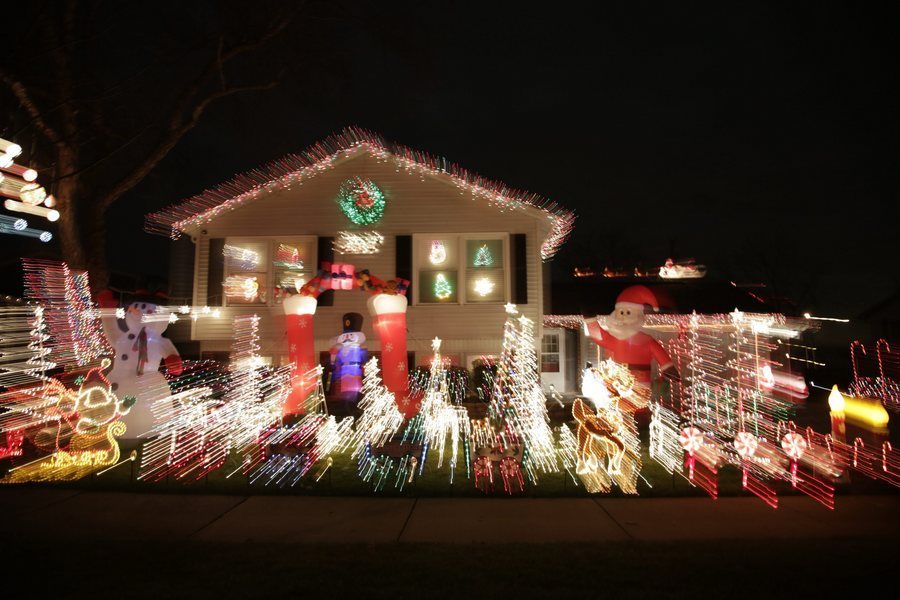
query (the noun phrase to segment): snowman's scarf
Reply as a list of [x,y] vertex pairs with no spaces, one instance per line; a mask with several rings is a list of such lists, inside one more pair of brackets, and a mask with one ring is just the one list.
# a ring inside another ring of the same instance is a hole
[[144,368],[148,361],[147,346],[147,335],[146,330],[143,326],[133,346],[132,350],[138,352],[138,358],[136,372],[137,376],[142,376],[144,372]]

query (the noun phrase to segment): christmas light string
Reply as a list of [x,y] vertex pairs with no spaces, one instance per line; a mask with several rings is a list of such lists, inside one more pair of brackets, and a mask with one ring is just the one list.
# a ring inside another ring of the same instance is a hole
[[336,252],[341,254],[354,255],[369,255],[378,253],[385,240],[384,236],[376,231],[362,231],[360,232],[339,230],[337,236],[333,245]]

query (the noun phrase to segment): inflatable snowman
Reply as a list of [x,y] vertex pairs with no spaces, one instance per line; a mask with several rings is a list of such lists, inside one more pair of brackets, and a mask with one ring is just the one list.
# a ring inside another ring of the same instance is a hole
[[[102,321],[104,332],[115,353],[112,369],[107,376],[114,394],[121,399],[131,396],[136,400],[130,411],[122,419],[127,426],[126,437],[135,439],[150,432],[155,422],[151,408],[154,402],[171,394],[167,380],[159,370],[160,363],[164,360],[167,373],[178,376],[182,370],[181,358],[173,343],[162,335],[169,324],[167,315],[160,313],[156,297],[138,298],[123,308],[118,308],[115,313],[104,314]],[[102,308],[110,308],[116,304],[110,294],[102,293],[98,300]]]

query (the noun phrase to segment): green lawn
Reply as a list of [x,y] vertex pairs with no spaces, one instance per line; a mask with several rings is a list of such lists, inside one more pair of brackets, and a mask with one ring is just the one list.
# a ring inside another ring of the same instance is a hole
[[[148,491],[171,493],[277,494],[295,494],[329,496],[370,496],[374,494],[392,497],[484,497],[483,493],[474,487],[474,475],[467,479],[465,465],[458,464],[451,484],[449,467],[446,461],[442,467],[437,467],[437,453],[430,453],[423,473],[401,489],[395,487],[393,476],[381,491],[375,492],[372,484],[364,481],[358,476],[356,462],[347,454],[334,456],[333,465],[318,482],[313,479],[316,467],[294,487],[281,487],[259,483],[250,484],[246,476],[239,472],[227,478],[240,464],[236,454],[225,465],[199,481],[185,481],[172,478],[156,482],[138,480],[138,461],[124,464],[108,472],[73,482],[34,485],[51,485],[99,490]],[[671,475],[647,455],[644,443],[642,477],[638,484],[639,495],[646,497],[706,496],[705,492],[693,486],[683,477]],[[566,471],[541,475],[536,483],[526,480],[524,495],[530,497],[583,497],[588,495],[580,482],[576,482]],[[745,494],[740,488],[740,473],[736,468],[726,467],[719,473],[719,489],[721,497]],[[852,486],[839,487],[838,493],[857,489],[868,492],[878,492],[887,487],[860,477],[855,479]],[[505,496],[499,473],[495,473],[495,496]],[[786,482],[778,485],[779,494],[793,494]],[[623,496],[615,486],[608,496]]]

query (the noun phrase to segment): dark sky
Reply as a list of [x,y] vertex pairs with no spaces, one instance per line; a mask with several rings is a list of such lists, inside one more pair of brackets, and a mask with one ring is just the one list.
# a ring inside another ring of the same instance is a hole
[[[280,68],[282,84],[272,91],[233,96],[211,107],[202,121],[156,170],[111,211],[110,256],[113,269],[164,276],[167,241],[142,234],[142,214],[193,194],[245,170],[304,147],[350,124],[373,129],[387,138],[443,156],[487,176],[549,197],[578,212],[576,234],[558,258],[558,277],[575,264],[659,265],[670,253],[708,265],[711,275],[744,281],[772,281],[806,308],[821,314],[851,316],[899,288],[897,219],[891,216],[897,159],[896,66],[891,62],[898,21],[866,3],[811,4],[803,8],[755,4],[625,3],[621,5],[549,3],[530,9],[516,3],[372,2],[316,5],[300,14],[284,37],[234,74],[242,79]],[[134,57],[110,57],[112,74],[151,55],[156,44],[175,46],[194,29],[214,31],[220,15],[211,3],[186,10],[170,5],[120,9],[111,4],[101,34],[113,48],[143,45]],[[189,59],[172,77],[191,72]]]

